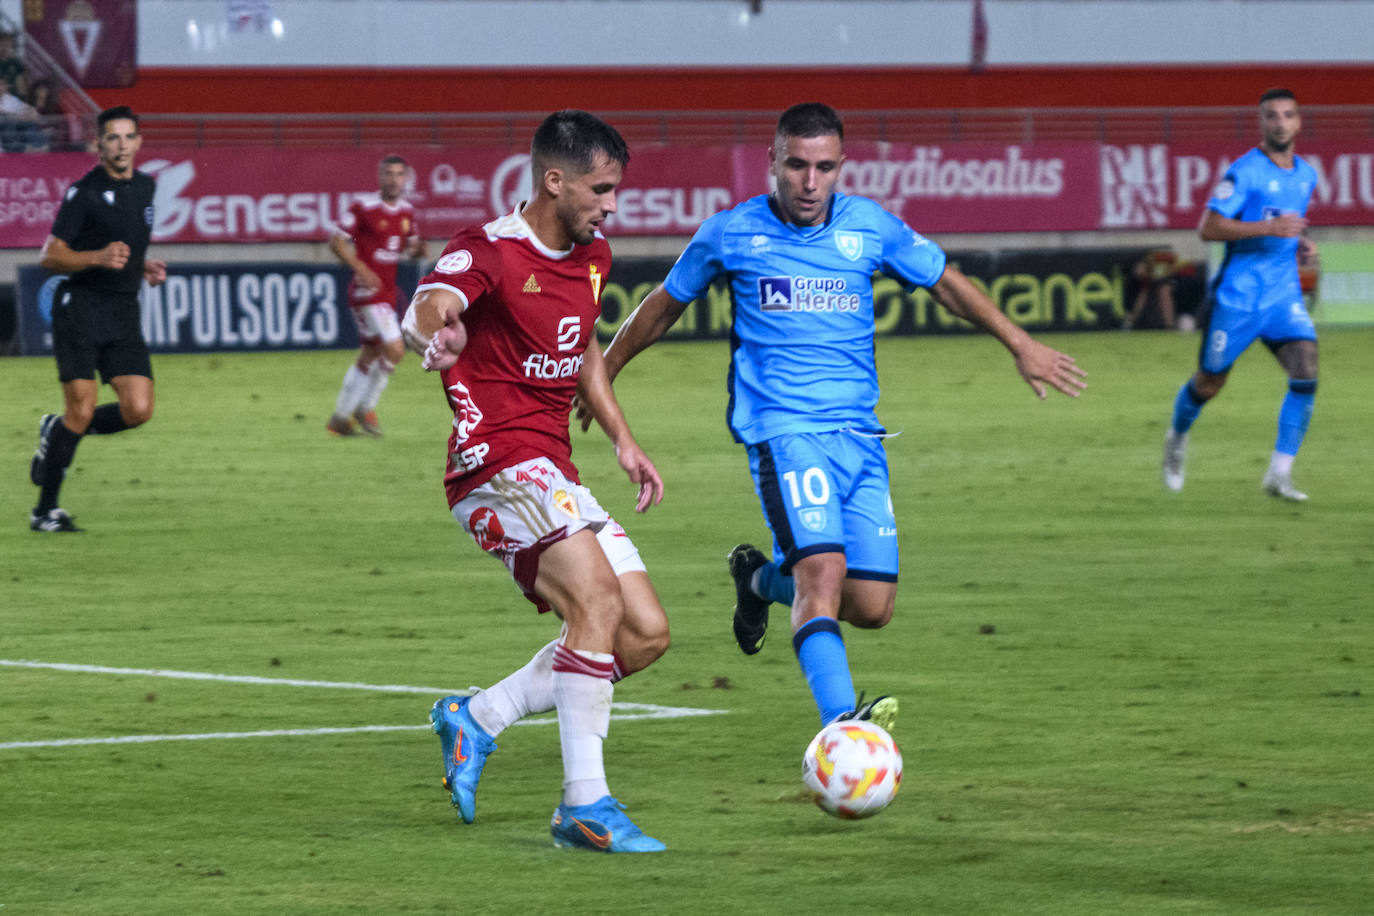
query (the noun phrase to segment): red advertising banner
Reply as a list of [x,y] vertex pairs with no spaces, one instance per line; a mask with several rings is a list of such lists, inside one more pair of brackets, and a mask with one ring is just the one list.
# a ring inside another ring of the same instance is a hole
[[119,88],[133,85],[136,78],[137,56],[137,21],[135,0],[23,0],[24,26],[28,40],[37,42],[53,59],[81,85],[88,88]]
[[94,165],[94,157],[84,153],[49,153],[45,154],[13,154],[0,156],[0,248],[38,248],[47,237],[67,187]]
[[[875,198],[922,233],[1069,231],[1126,228],[1191,229],[1231,158],[1245,151],[1214,144],[1148,144],[1115,146],[1083,143],[1025,145],[967,144],[936,146],[850,143],[839,189]],[[139,168],[157,177],[154,241],[204,243],[321,241],[356,195],[374,193],[377,161],[392,150],[354,149],[317,151],[273,148],[175,149],[146,147]],[[618,212],[606,223],[607,236],[689,236],[708,215],[770,188],[766,151],[752,145],[729,147],[644,147],[635,149],[618,196]],[[445,239],[457,228],[503,215],[529,193],[529,155],[495,147],[465,147],[459,150],[399,150],[413,165],[414,177],[407,196],[417,205],[422,234],[431,239]],[[96,164],[88,153],[54,153],[0,156],[0,248],[38,247],[47,235],[66,186]],[[1319,179],[1310,216],[1315,225],[1374,225],[1374,140],[1303,144],[1301,155],[1317,169]]]
[[[1245,146],[1223,148],[1215,144],[1173,144],[1102,145],[1101,149],[1102,214],[1101,228],[1151,228],[1192,229],[1198,224],[1208,199],[1233,159],[1247,152]],[[1297,154],[1313,166],[1319,177],[1308,216],[1314,226],[1374,225],[1374,140],[1334,142],[1300,142]]]
[[[1099,212],[1097,144],[1067,143],[1026,145],[977,143],[925,146],[885,143],[847,142],[838,190],[877,200],[919,232],[1054,231],[1096,228]],[[751,148],[735,158],[735,190],[742,196],[768,191],[767,156]]]

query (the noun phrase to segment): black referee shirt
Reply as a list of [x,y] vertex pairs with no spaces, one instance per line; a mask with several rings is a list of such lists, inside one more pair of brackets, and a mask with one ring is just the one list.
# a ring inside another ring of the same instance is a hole
[[99,164],[68,188],[50,233],[76,251],[98,250],[115,241],[122,241],[130,247],[130,256],[122,271],[93,266],[70,275],[69,284],[95,292],[137,296],[142,283],[145,254],[150,241],[153,215],[154,178],[136,170],[130,179],[115,179]]

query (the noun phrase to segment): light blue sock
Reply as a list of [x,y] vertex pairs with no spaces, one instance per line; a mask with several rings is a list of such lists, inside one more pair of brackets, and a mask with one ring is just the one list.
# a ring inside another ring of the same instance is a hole
[[855,694],[848,665],[846,651],[837,620],[819,616],[807,622],[793,635],[793,647],[818,709],[822,725],[855,708]]
[[757,575],[757,586],[756,591],[765,599],[790,606],[794,603],[796,586],[794,578],[782,574],[777,563],[771,561],[758,568]]
[[1193,424],[1205,403],[1198,395],[1191,378],[1180,388],[1175,400],[1172,419],[1172,429],[1178,433],[1186,433]]
[[1292,379],[1289,384],[1289,389],[1281,405],[1278,420],[1278,432],[1274,450],[1289,455],[1296,455],[1302,443],[1309,425],[1313,409],[1317,383],[1317,379]]

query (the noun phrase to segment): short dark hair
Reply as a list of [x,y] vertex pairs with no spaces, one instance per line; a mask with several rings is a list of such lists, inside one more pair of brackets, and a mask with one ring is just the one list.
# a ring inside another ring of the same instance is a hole
[[1277,99],[1288,99],[1292,100],[1296,103],[1297,100],[1295,95],[1290,89],[1281,87],[1267,89],[1260,97],[1260,104]]
[[379,161],[378,168],[380,169],[390,165],[402,165],[409,168],[409,162],[402,156],[393,154],[385,156]]
[[110,121],[121,119],[132,120],[137,129],[139,125],[139,118],[128,105],[122,105],[109,108],[100,112],[96,121],[98,134],[103,134],[106,126]]
[[627,145],[616,129],[592,114],[581,110],[569,109],[556,112],[548,116],[536,130],[530,147],[536,187],[543,172],[551,167],[562,166],[574,169],[580,174],[591,172],[595,167],[597,154],[602,154],[623,167],[628,163],[630,156]]
[[830,106],[817,102],[809,102],[795,105],[783,112],[778,121],[776,133],[779,137],[811,138],[834,135],[843,140],[843,124],[840,115]]

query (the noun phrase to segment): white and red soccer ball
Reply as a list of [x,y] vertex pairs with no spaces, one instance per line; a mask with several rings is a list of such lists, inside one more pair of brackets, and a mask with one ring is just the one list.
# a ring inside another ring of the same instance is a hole
[[894,740],[884,729],[869,721],[844,720],[830,723],[814,737],[805,751],[802,764],[803,782],[818,806],[834,816],[845,819],[867,818],[881,811],[895,798],[900,786],[902,774],[902,756]]

